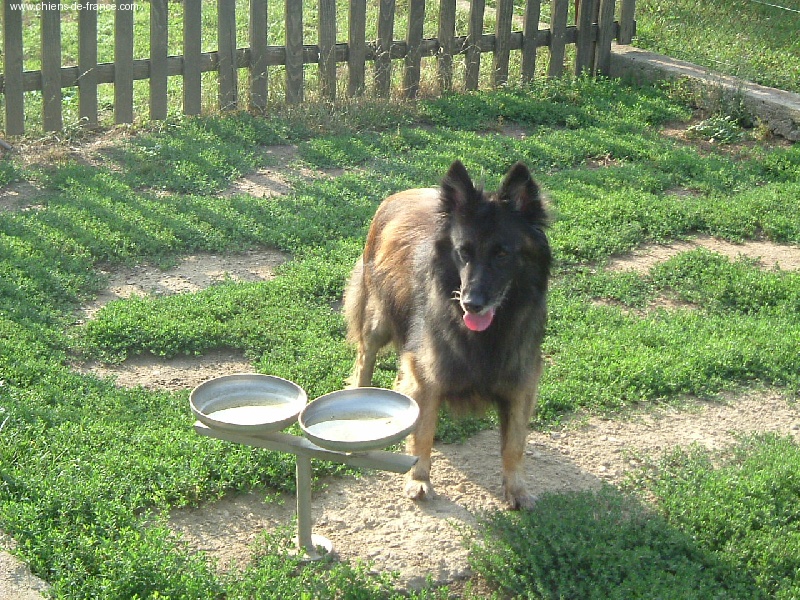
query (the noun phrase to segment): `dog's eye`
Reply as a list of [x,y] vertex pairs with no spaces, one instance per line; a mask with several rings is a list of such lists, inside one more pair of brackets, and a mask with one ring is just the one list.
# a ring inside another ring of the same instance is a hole
[[497,260],[503,260],[509,257],[510,253],[507,249],[503,247],[500,247],[495,250],[494,257]]

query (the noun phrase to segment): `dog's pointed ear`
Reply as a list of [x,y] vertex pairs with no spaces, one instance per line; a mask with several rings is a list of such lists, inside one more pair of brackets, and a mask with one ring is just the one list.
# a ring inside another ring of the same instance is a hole
[[535,223],[546,224],[547,216],[539,187],[533,179],[526,165],[521,162],[517,162],[508,171],[496,195],[500,200],[508,202],[530,222]]
[[458,209],[462,209],[475,197],[476,191],[472,181],[465,167],[461,161],[457,160],[451,165],[441,184],[441,198],[442,208],[445,213],[451,213]]

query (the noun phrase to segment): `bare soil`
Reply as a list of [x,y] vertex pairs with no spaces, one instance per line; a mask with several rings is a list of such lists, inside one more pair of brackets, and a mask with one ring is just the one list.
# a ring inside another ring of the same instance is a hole
[[685,241],[663,245],[649,244],[641,247],[629,254],[612,259],[608,265],[608,269],[614,271],[632,270],[638,273],[646,273],[658,263],[663,262],[678,254],[700,248],[704,248],[734,260],[743,257],[755,260],[762,268],[769,269],[776,268],[789,271],[800,269],[800,247],[777,244],[766,241],[748,241],[738,244],[720,240],[704,234]]

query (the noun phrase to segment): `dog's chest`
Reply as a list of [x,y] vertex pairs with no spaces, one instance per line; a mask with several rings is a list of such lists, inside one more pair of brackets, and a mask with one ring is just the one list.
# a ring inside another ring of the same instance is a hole
[[448,387],[453,392],[468,392],[491,395],[502,389],[514,388],[517,383],[528,379],[525,371],[527,365],[533,368],[535,360],[531,346],[523,344],[513,334],[507,339],[502,339],[503,335],[487,335],[487,333],[449,336],[440,334],[430,339],[431,347],[421,354],[427,360],[429,371],[440,386]]

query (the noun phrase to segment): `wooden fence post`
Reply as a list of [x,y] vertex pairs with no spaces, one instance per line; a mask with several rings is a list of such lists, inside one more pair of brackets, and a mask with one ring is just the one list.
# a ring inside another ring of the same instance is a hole
[[575,75],[581,75],[585,71],[591,74],[594,63],[595,43],[593,36],[593,24],[595,0],[578,0],[578,4],[576,20],[577,33],[576,48]]
[[183,81],[183,112],[187,115],[195,115],[200,114],[202,107],[201,59],[202,21],[202,0],[184,0],[183,63],[182,77]]
[[97,10],[86,6],[82,6],[79,13],[79,74],[77,82],[79,90],[79,115],[82,124],[90,128],[96,127],[98,123],[97,72]]
[[117,124],[133,122],[133,23],[133,9],[126,5],[126,10],[122,10],[120,6],[115,7],[115,26],[114,43],[115,47],[114,58],[114,117]]
[[366,0],[350,0],[348,51],[348,96],[361,96],[365,90],[366,32]]
[[500,87],[506,84],[508,80],[512,22],[514,5],[512,0],[498,0],[496,10],[496,24],[495,45],[493,57],[492,83],[495,88]]
[[620,29],[618,41],[619,44],[630,44],[635,33],[635,0],[622,0],[621,4],[619,21],[620,23]]
[[598,32],[595,50],[595,55],[594,74],[601,73],[599,74],[608,75],[610,71],[611,55],[611,47],[615,32],[614,14],[615,5],[614,0],[600,0],[598,19]]
[[168,96],[167,92],[168,78],[167,66],[168,44],[168,7],[167,0],[150,0],[150,71],[149,75],[150,93],[150,118],[154,120],[161,120],[166,119],[168,110]]
[[568,6],[569,0],[552,0],[551,6],[550,27],[550,60],[548,70],[548,77],[557,77],[562,75],[564,66],[564,62],[566,38],[566,30],[568,14]]
[[250,46],[249,79],[250,88],[249,99],[249,106],[251,110],[262,113],[266,112],[268,96],[267,35],[268,11],[268,0],[251,0],[249,18],[249,42]]
[[541,8],[541,0],[527,0],[524,18],[523,35],[522,61],[521,74],[522,83],[527,84],[535,78],[537,46],[537,41]]
[[393,37],[395,6],[395,0],[380,0],[380,5],[378,21],[378,36],[375,61],[375,92],[377,97],[388,97],[391,81],[391,48]]
[[59,131],[63,128],[62,115],[61,69],[61,42],[60,11],[57,4],[44,3],[41,12],[41,63],[43,111],[43,127],[45,131]]
[[318,0],[318,35],[320,86],[322,98],[332,102],[336,100],[336,89],[337,85],[336,76],[337,68],[335,50],[337,30],[336,19],[336,0]]
[[421,66],[421,47],[425,14],[425,0],[411,0],[409,8],[407,40],[403,86],[405,98],[415,98],[419,89]]
[[12,9],[10,0],[4,0],[4,74],[5,108],[5,130],[7,135],[23,135],[25,128],[24,105],[23,70],[22,10],[18,7]]
[[236,31],[235,0],[218,0],[218,47],[219,109],[224,111],[237,109],[238,104],[238,78],[236,48]]
[[471,3],[471,9],[469,23],[469,28],[466,43],[466,64],[465,87],[468,90],[477,90],[479,81],[481,53],[480,44],[482,38],[485,6],[485,0],[473,0]]
[[451,91],[453,84],[453,56],[456,51],[454,39],[456,18],[456,0],[441,0],[440,7],[438,37],[439,42],[438,65],[438,72],[440,88],[444,91]]
[[286,100],[290,105],[302,102],[304,97],[303,46],[303,31],[302,0],[287,0],[285,6],[285,13],[286,87]]

